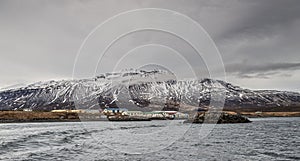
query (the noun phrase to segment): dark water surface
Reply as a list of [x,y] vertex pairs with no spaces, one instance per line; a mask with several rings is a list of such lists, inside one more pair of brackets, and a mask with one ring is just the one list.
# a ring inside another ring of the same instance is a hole
[[262,118],[250,119],[254,122],[245,124],[226,124],[216,125],[209,135],[203,138],[201,131],[201,125],[184,124],[180,121],[123,122],[89,122],[81,123],[77,122],[55,123],[22,123],[0,124],[0,160],[181,160],[284,160],[300,160],[300,117],[294,118]]

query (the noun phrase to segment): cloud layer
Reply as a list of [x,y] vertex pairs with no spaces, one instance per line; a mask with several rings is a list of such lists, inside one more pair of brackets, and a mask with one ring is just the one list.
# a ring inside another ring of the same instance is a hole
[[[10,0],[1,0],[0,5],[0,76],[0,87],[4,87],[9,85],[53,79],[70,79],[72,75],[73,64],[77,52],[83,40],[94,27],[110,17],[128,10],[142,8],[164,8],[174,10],[185,14],[198,22],[209,33],[219,49],[224,62],[228,81],[250,88],[256,88],[263,89],[267,88],[299,91],[300,69],[300,45],[300,1],[296,0],[195,0],[186,1],[182,0],[156,0],[150,1],[128,0],[121,1],[109,0],[96,1],[66,0],[59,1],[47,0],[43,1],[33,0],[22,1]],[[172,37],[161,34],[146,33],[142,36],[132,36],[126,39],[123,44],[115,47],[112,51],[121,52],[124,47],[133,47],[139,43],[144,44],[162,40],[166,41],[165,45],[176,47],[183,53],[191,53],[192,51]],[[205,69],[205,62],[200,62],[199,68]],[[143,58],[136,57],[133,62]]]

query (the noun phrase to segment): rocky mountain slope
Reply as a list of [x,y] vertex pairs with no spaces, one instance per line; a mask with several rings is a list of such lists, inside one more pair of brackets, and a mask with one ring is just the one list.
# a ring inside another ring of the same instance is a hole
[[216,89],[223,89],[225,101],[224,108],[230,110],[280,110],[282,111],[299,110],[300,104],[300,94],[295,92],[268,90],[255,91],[238,87],[224,81],[208,79],[196,80],[186,80],[176,81],[171,73],[163,71],[135,71],[104,74],[92,79],[70,80],[53,81],[45,82],[40,82],[19,88],[13,89],[7,89],[0,91],[0,110],[18,110],[27,109],[48,111],[54,109],[72,109],[76,108],[85,109],[96,109],[108,107],[114,107],[118,106],[127,108],[132,106],[141,108],[145,108],[153,106],[163,106],[167,98],[175,98],[180,101],[182,105],[199,106],[206,106],[210,105],[212,91],[216,91]]

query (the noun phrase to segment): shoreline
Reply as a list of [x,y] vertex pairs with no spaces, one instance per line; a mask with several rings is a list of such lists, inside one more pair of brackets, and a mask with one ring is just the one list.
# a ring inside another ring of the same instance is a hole
[[0,123],[14,123],[41,122],[71,122],[92,121],[102,121],[107,120],[103,118],[102,119],[100,114],[89,113],[85,113],[65,112],[48,112],[28,111],[0,111]]
[[[102,115],[98,113],[85,113],[63,112],[44,112],[22,111],[0,111],[0,124],[11,123],[29,123],[56,122],[72,122],[93,121],[109,121],[106,119],[101,117]],[[237,112],[241,115],[250,118],[257,118],[278,117],[300,117],[300,112]],[[236,113],[233,111],[223,111],[229,114],[231,114]]]
[[300,112],[238,112],[242,115],[250,118],[257,118],[272,117],[300,117]]

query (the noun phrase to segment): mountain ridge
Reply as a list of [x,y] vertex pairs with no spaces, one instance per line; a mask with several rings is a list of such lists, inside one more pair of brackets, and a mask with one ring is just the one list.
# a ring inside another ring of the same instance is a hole
[[167,97],[180,98],[180,103],[197,107],[205,107],[210,105],[212,90],[223,88],[225,96],[224,109],[241,111],[258,110],[264,111],[265,110],[286,110],[288,111],[299,110],[300,104],[300,93],[295,92],[272,90],[252,90],[239,87],[225,81],[206,78],[199,80],[186,80],[180,81],[176,80],[174,76],[168,72],[156,70],[152,71],[140,71],[113,73],[106,73],[90,79],[68,80],[40,82],[35,83],[19,88],[0,91],[0,110],[20,110],[28,108],[35,110],[49,111],[55,109],[73,109],[77,108],[90,109],[95,109],[120,106],[122,107],[137,106],[143,108],[153,105],[163,106]]

